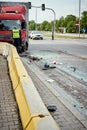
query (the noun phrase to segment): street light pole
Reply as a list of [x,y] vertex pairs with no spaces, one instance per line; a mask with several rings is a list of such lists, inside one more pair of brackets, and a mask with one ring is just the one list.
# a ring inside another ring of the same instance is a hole
[[81,0],[79,0],[79,39],[80,37],[80,18],[81,6]]
[[54,40],[55,34],[55,26],[56,14],[54,10],[50,8],[45,8],[52,11],[54,15],[54,20],[52,30],[52,40]]
[[[54,37],[55,37],[55,20],[56,20],[56,14],[55,11],[52,8],[45,8],[45,9],[51,10],[53,13],[54,14],[54,22],[53,22],[53,28],[52,28],[52,40],[54,40]],[[37,21],[37,8],[42,8],[38,6],[31,6],[33,7],[36,8],[36,21]],[[36,25],[36,26],[38,26]],[[36,28],[37,28],[37,27]]]
[[35,24],[35,30],[37,30],[37,7],[36,9],[36,13]]
[[30,6],[36,8],[35,20],[35,30],[37,30],[37,9],[42,7],[36,6]]

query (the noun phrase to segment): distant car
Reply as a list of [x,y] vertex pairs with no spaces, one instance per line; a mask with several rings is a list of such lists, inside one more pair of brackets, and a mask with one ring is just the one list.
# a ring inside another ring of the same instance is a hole
[[31,33],[30,31],[29,38],[34,40],[37,39],[35,40],[39,39],[43,40],[43,37],[40,31],[32,31]]

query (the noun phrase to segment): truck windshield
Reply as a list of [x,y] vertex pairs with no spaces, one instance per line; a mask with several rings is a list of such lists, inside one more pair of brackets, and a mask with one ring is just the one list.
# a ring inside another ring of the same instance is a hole
[[21,29],[21,25],[20,20],[0,20],[0,30],[11,30],[15,27],[18,27],[16,28],[20,30]]

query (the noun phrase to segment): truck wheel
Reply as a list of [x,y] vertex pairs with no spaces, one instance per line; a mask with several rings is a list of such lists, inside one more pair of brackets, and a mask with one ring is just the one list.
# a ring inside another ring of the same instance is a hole
[[22,47],[21,51],[24,52],[25,50],[25,46],[22,46]]
[[26,42],[25,46],[25,50],[28,50],[28,43]]

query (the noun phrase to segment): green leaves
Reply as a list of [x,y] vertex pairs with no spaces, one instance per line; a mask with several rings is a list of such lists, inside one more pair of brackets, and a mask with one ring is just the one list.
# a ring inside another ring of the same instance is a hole
[[[58,33],[60,31],[60,27],[62,27],[66,28],[66,32],[70,33],[74,33],[78,32],[78,27],[76,26],[76,22],[77,23],[79,18],[71,14],[72,15],[68,15],[64,18],[63,16],[58,20],[55,21],[55,29]],[[43,23],[37,24],[37,30],[48,31],[52,31],[53,23],[53,21],[50,22],[46,21],[41,22]],[[81,26],[80,29],[82,30],[84,27],[86,30],[86,34],[87,32],[87,11],[83,11],[85,12],[82,12],[82,14],[80,22],[81,23],[80,26]],[[33,20],[29,21],[29,30],[35,30],[35,22],[36,21]]]

